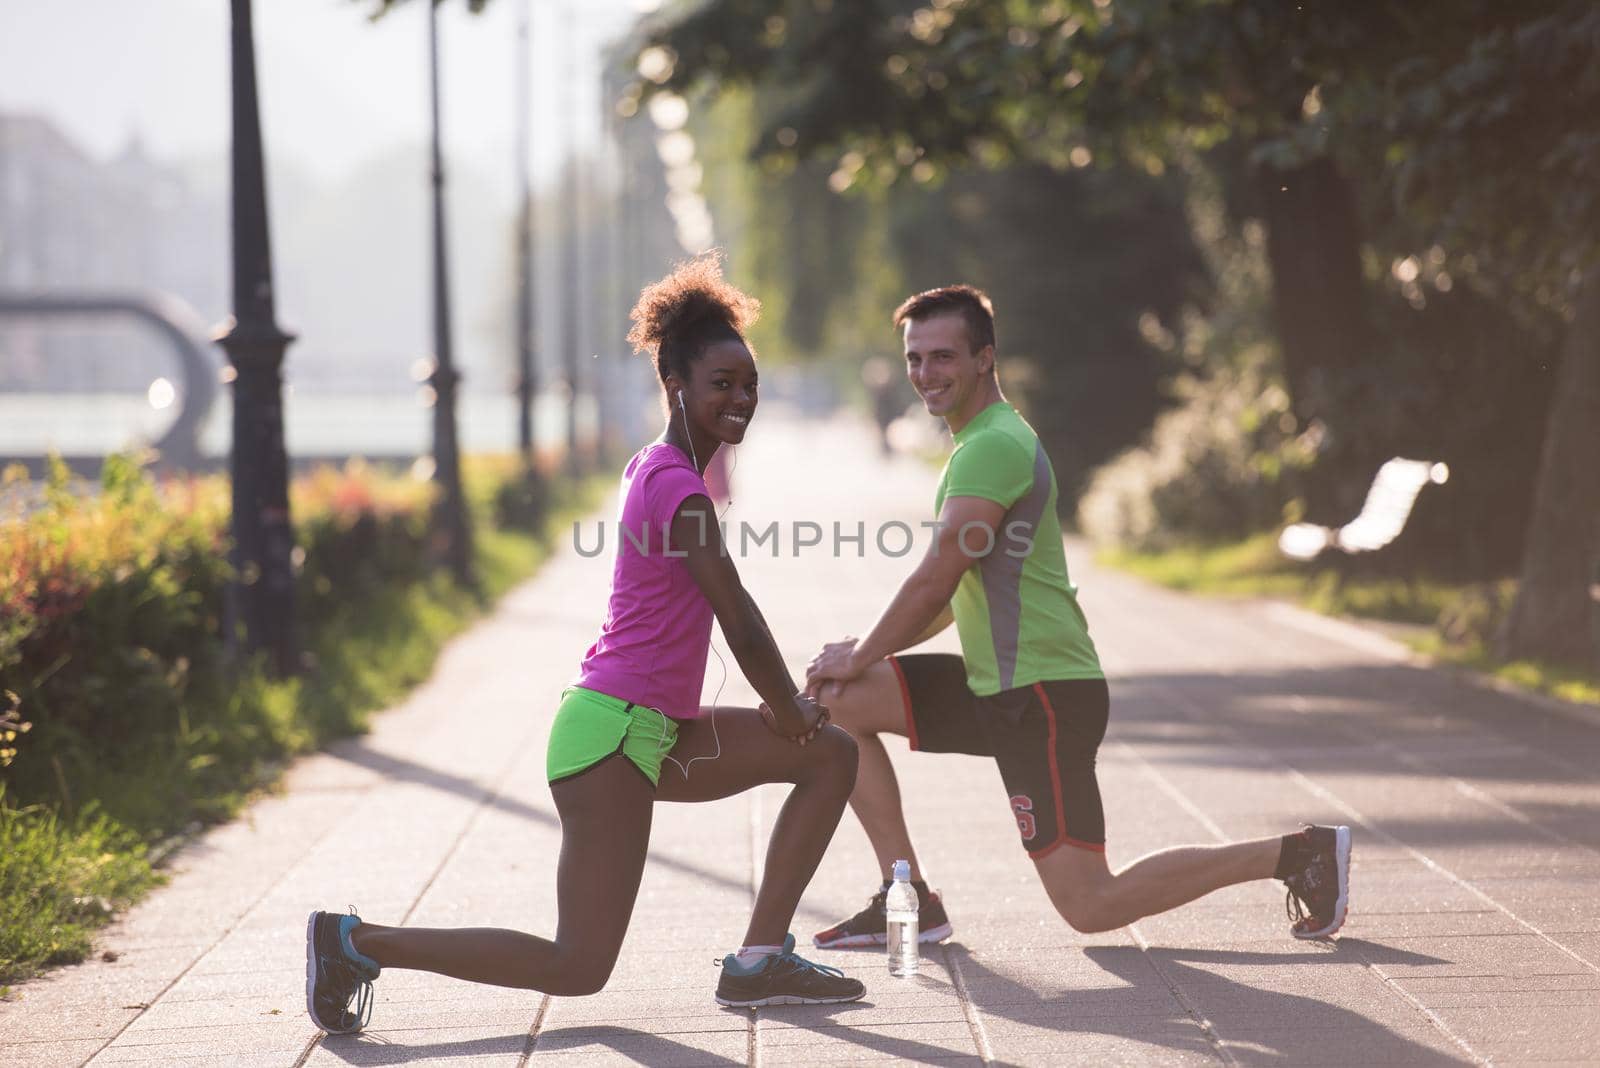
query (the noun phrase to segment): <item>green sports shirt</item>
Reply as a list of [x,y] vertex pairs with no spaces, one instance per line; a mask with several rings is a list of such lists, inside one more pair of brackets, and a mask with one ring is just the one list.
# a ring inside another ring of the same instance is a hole
[[[1043,681],[1105,677],[1073,586],[1069,580],[1057,507],[1058,489],[1053,470],[1036,433],[1010,404],[1002,401],[988,406],[957,434],[938,486],[935,505],[936,516],[949,497],[977,497],[1000,504],[1007,510],[990,550],[962,575],[952,605],[971,691],[981,697]],[[974,532],[962,541],[974,556],[986,547]]]

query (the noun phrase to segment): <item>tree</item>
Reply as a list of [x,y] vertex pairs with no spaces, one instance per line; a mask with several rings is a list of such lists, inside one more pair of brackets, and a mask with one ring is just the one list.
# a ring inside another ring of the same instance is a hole
[[1600,667],[1600,637],[1591,590],[1600,545],[1600,223],[1600,9],[1582,0],[1522,5],[1519,24],[1493,26],[1453,53],[1419,59],[1396,75],[1400,106],[1388,124],[1397,158],[1397,192],[1403,207],[1481,267],[1482,279],[1515,304],[1557,308],[1569,322],[1524,551],[1517,597],[1499,636],[1501,654]]
[[[1600,453],[1595,338],[1596,163],[1600,163],[1600,10],[1582,0],[1421,4],[1256,0],[1072,0],[929,4],[875,0],[850,4],[716,0],[659,27],[653,37],[671,86],[781,81],[793,102],[760,132],[756,154],[861,154],[868,175],[1026,157],[1058,166],[1076,156],[1119,157],[1156,172],[1190,151],[1241,146],[1268,235],[1278,337],[1296,417],[1323,423],[1330,440],[1308,492],[1311,516],[1344,519],[1386,443],[1370,431],[1390,373],[1362,283],[1364,208],[1393,192],[1402,208],[1394,229],[1443,241],[1454,263],[1509,305],[1559,309],[1571,322],[1524,557],[1522,592],[1504,635],[1505,651],[1592,661],[1590,620]],[[1350,185],[1352,162],[1369,185]]]
[[[723,120],[698,141],[742,173],[749,191],[727,188],[708,158],[708,181],[719,187],[719,231],[735,252],[734,263],[749,271],[789,343],[809,352],[844,351],[853,355],[888,343],[887,310],[907,292],[960,279],[988,288],[1000,306],[1008,377],[1028,384],[1017,396],[1055,455],[1066,507],[1089,469],[1132,441],[1148,426],[1161,397],[1159,380],[1172,369],[1144,336],[1150,315],[1174,327],[1180,305],[1205,298],[1206,274],[1183,219],[1182,183],[1176,173],[1158,174],[1118,161],[1101,170],[1064,155],[1053,166],[1012,151],[989,167],[942,172],[898,142],[892,154],[841,149],[837,154],[788,151],[785,144],[805,137],[788,125],[816,79],[794,80],[776,72],[741,88],[723,80],[714,107],[693,110]],[[848,83],[869,50],[851,34],[824,34],[794,63],[803,68],[825,56]],[[696,94],[694,83],[673,82],[672,59],[659,52],[646,55],[645,69]],[[770,9],[750,7],[755,33],[728,33],[743,43],[769,33]],[[770,149],[749,166],[749,130],[769,130]],[[889,190],[887,167],[912,179]],[[838,106],[863,89],[856,81],[846,87]],[[947,132],[943,123],[928,126],[929,135]],[[907,6],[883,3],[880,13]]]
[[916,4],[886,0],[844,5],[792,0],[774,15],[772,5],[748,0],[715,0],[657,29],[651,43],[672,61],[663,83],[676,88],[744,82],[783,85],[792,102],[762,129],[755,146],[758,155],[854,153],[867,159],[866,173],[894,175],[927,167],[976,164],[987,168],[1018,157],[1064,168],[1093,159],[1117,159],[1158,174],[1199,148],[1242,143],[1268,233],[1283,369],[1299,422],[1326,426],[1327,453],[1309,490],[1312,515],[1346,518],[1364,490],[1380,446],[1358,430],[1380,372],[1380,353],[1362,288],[1361,234],[1355,196],[1328,144],[1324,97],[1365,86],[1404,42],[1425,31],[1425,16],[1398,5],[1284,4],[1274,0],[1147,0]]

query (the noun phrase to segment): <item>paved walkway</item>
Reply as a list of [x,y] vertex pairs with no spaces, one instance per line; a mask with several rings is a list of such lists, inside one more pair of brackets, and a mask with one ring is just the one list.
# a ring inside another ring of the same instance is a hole
[[[543,776],[544,741],[556,697],[600,623],[609,565],[566,551],[445,654],[435,677],[364,736],[297,764],[280,792],[181,852],[170,884],[104,934],[105,957],[26,985],[0,1009],[0,1064],[29,1067],[85,1064],[240,1065],[807,1064],[878,1060],[1020,1064],[1600,1062],[1600,724],[1410,666],[1396,646],[1361,630],[1278,606],[1193,600],[1094,569],[1079,545],[1069,558],[1113,682],[1113,725],[1101,758],[1113,865],[1165,846],[1279,833],[1300,819],[1349,822],[1357,832],[1353,916],[1334,945],[1289,940],[1277,883],[1248,884],[1108,935],[1078,936],[1054,916],[1020,848],[994,768],[978,758],[895,754],[926,866],[951,907],[955,939],[926,953],[918,980],[892,980],[878,952],[815,953],[867,981],[867,998],[848,1007],[721,1011],[711,999],[717,958],[741,935],[764,842],[783,793],[775,787],[707,806],[662,805],[633,928],[608,991],[589,999],[556,999],[395,971],[379,980],[372,1029],[360,1037],[320,1038],[303,1013],[302,933],[307,910],[355,905],[374,922],[553,929],[558,824]],[[932,504],[933,474],[912,461],[881,464],[866,434],[847,424],[809,431],[770,416],[739,455],[729,524],[781,522],[778,560],[754,546],[741,569],[797,669],[822,641],[866,628],[907,566],[874,546],[880,523],[921,521]],[[857,908],[877,882],[866,839],[848,814],[794,924],[800,938]],[[832,554],[833,521],[866,524],[865,559]],[[824,545],[797,548],[812,532],[793,521],[819,522]],[[753,699],[735,673],[722,698]],[[896,551],[905,534],[887,527],[884,546]],[[584,525],[584,545],[594,546],[599,516]]]

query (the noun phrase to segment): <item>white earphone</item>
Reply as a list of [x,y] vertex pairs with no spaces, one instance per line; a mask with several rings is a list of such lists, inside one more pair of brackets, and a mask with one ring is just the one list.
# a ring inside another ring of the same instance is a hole
[[693,448],[692,439],[687,420],[687,415],[683,395],[681,388],[677,393],[677,398],[679,407],[682,414],[685,428],[685,435],[688,442],[691,458],[698,472],[699,466],[697,457]]
[[[668,753],[669,745],[661,751],[662,758],[677,766],[687,782],[690,769],[695,762],[702,760],[714,760],[721,756],[720,738],[715,719],[717,698],[719,698],[727,678],[727,664],[713,646],[708,646],[722,665],[723,681],[718,687],[711,704],[712,710],[710,714],[715,746],[715,751],[711,754],[692,757],[682,763]],[[679,408],[684,420],[686,441],[688,442],[691,458],[698,472],[699,467],[687,421],[687,415],[682,389],[676,393]],[[661,716],[664,724],[667,718],[660,710],[651,708]],[[665,741],[665,725],[663,731],[660,741]]]

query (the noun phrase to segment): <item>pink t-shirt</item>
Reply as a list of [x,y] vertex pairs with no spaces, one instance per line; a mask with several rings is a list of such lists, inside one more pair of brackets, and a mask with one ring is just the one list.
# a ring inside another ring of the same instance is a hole
[[680,552],[671,548],[667,535],[678,507],[691,495],[708,495],[706,483],[686,456],[674,445],[658,442],[646,446],[631,459],[623,474],[616,534],[618,543],[607,615],[598,639],[585,655],[575,684],[682,719],[698,717],[714,612],[694,581]]

